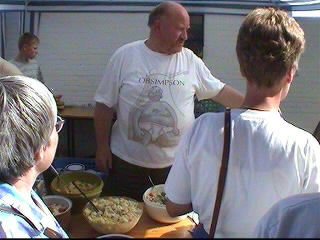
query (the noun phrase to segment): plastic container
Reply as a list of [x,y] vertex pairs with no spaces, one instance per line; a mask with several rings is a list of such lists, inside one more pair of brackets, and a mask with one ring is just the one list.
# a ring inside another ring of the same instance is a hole
[[64,168],[65,171],[84,171],[86,169],[84,164],[78,163],[73,163],[66,165]]
[[56,169],[61,171],[65,169],[68,165],[72,165],[76,164],[76,165],[80,164],[84,166],[84,170],[88,170],[91,169],[97,171],[95,164],[95,159],[93,158],[80,158],[72,157],[74,158],[69,157],[71,158],[55,158],[53,162],[52,163],[52,167],[53,165]]

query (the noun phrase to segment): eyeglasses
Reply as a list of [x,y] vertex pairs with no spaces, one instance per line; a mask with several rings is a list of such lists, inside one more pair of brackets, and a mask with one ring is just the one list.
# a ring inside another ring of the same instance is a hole
[[57,121],[55,126],[57,134],[58,133],[61,131],[65,121],[62,117],[58,116],[57,117]]

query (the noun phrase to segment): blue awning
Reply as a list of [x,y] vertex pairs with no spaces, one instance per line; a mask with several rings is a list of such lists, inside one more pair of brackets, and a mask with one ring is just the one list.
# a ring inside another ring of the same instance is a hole
[[[254,8],[260,6],[271,6],[283,8],[289,10],[320,10],[320,0],[314,0],[313,1],[307,0],[240,0],[236,1],[220,0],[184,0],[180,1],[177,1],[187,6],[210,7],[228,8],[245,9],[249,9]],[[63,0],[58,1],[54,0],[0,0],[0,10],[8,9],[8,6],[13,7],[34,6],[40,7],[51,6],[107,6],[114,5],[137,6],[145,6],[156,5],[162,1],[150,0],[90,0],[92,1],[84,0]]]

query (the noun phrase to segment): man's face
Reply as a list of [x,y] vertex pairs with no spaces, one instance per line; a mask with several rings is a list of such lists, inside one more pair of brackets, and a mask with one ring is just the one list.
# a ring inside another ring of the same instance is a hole
[[25,54],[28,59],[32,59],[35,58],[38,52],[38,47],[39,43],[37,42],[33,42],[30,44],[25,44],[23,47],[24,54]]
[[188,33],[187,33],[190,28],[190,19],[188,14],[184,14],[179,14],[172,16],[163,16],[160,20],[160,28],[163,45],[165,45],[166,46],[167,54],[173,54],[181,51],[183,46],[185,42],[188,38]]

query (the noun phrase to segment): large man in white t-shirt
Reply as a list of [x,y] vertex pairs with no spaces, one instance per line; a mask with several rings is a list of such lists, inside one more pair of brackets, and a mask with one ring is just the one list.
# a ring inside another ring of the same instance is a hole
[[[148,39],[134,42],[125,45],[116,50],[110,60],[102,80],[95,95],[96,106],[95,111],[95,124],[97,145],[96,158],[96,164],[99,169],[104,171],[112,167],[111,176],[115,194],[128,196],[140,200],[144,191],[151,185],[149,175],[155,184],[164,183],[173,162],[173,157],[180,138],[184,132],[194,119],[194,94],[199,100],[210,98],[226,106],[234,107],[241,106],[244,97],[237,91],[214,78],[201,59],[196,56],[192,51],[183,47],[184,43],[187,39],[187,32],[190,27],[190,21],[188,13],[183,6],[175,2],[163,2],[152,10],[149,16],[148,24],[150,28],[150,35]],[[114,109],[117,114],[117,120],[112,128],[111,143],[109,147],[109,135]]]

